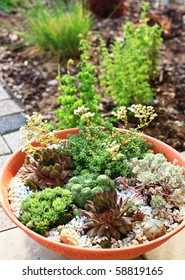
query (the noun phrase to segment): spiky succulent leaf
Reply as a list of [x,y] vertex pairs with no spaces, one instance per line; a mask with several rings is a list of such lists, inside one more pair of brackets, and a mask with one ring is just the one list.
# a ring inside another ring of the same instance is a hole
[[25,184],[30,186],[31,188],[38,189],[43,189],[47,187],[63,186],[67,181],[71,173],[70,167],[71,163],[71,158],[63,154],[53,147],[48,147],[37,150],[33,155],[27,155],[25,160],[25,164],[23,166],[21,170],[25,180]]
[[87,229],[87,235],[92,236],[96,236],[100,237],[105,236],[108,238],[114,238],[118,240],[126,236],[132,229],[132,217],[129,211],[130,206],[128,203],[128,199],[124,200],[118,196],[116,189],[115,191],[107,191],[102,194],[95,194],[92,201],[87,201],[87,210],[82,210],[82,214],[90,220],[84,224],[84,229]]

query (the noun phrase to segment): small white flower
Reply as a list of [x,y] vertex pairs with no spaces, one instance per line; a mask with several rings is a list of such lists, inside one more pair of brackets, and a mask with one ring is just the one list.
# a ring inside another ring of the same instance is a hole
[[81,120],[87,120],[93,117],[94,117],[95,113],[88,112],[86,113],[81,116]]
[[78,108],[74,110],[74,115],[80,116],[88,112],[89,110],[89,108],[87,108],[83,105],[84,106],[78,107]]

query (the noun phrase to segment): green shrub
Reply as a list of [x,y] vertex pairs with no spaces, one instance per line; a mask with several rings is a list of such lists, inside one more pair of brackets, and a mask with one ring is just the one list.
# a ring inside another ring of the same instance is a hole
[[136,29],[133,23],[127,22],[123,27],[123,38],[117,38],[111,46],[111,51],[109,52],[103,39],[100,37],[100,85],[104,88],[104,92],[112,97],[116,101],[118,106],[128,106],[132,104],[141,104],[148,105],[153,99],[153,93],[149,82],[157,73],[157,69],[159,62],[159,49],[162,41],[161,36],[161,30],[159,26],[155,24],[154,26],[150,27],[147,23],[146,13],[148,8],[147,2],[143,7],[142,18],[139,26]]
[[[99,110],[100,100],[100,95],[102,92],[112,97],[116,102],[118,107],[125,106],[127,107],[133,104],[139,104],[148,105],[153,99],[152,89],[149,82],[157,73],[157,68],[159,61],[159,49],[161,42],[161,30],[159,26],[155,25],[151,27],[147,25],[146,13],[148,8],[148,3],[143,8],[141,24],[136,30],[132,23],[128,22],[124,27],[125,42],[121,39],[116,39],[114,43],[111,47],[111,52],[110,54],[104,41],[100,36],[100,45],[99,50],[100,62],[99,69],[94,66],[90,55],[91,49],[86,40],[81,40],[80,49],[82,52],[80,61],[77,66],[81,70],[76,74],[71,76],[70,69],[70,64],[74,62],[69,59],[67,75],[61,77],[58,73],[59,87],[61,94],[58,98],[58,103],[61,107],[54,112],[59,120],[57,124],[59,129],[66,128],[75,127],[91,121],[91,117],[94,124],[100,124],[103,118]],[[100,86],[100,91],[98,94],[98,83]]]
[[81,38],[86,38],[92,24],[92,17],[90,13],[82,2],[77,0],[75,1],[69,0],[67,6],[63,0],[57,0],[59,1],[51,0],[47,6],[40,0],[32,2],[25,0],[26,9],[22,9],[21,12],[24,18],[27,19],[28,27],[26,31],[20,33],[23,37],[27,43],[31,44],[38,51],[47,51],[49,55],[56,56],[59,58],[66,57],[74,57],[79,55],[79,43]]
[[147,64],[148,70],[149,79],[154,79],[157,74],[158,74],[158,70],[160,54],[160,49],[162,42],[162,29],[157,23],[152,26],[147,25],[149,18],[147,18],[147,14],[149,7],[149,3],[145,3],[142,7],[142,10],[140,22],[139,26],[136,28],[134,28],[134,24],[129,22],[126,25],[124,29],[125,39],[126,41],[130,41],[130,43],[134,45],[135,43],[135,48],[137,49],[138,48],[143,51],[146,55],[146,59],[145,63]]
[[73,170],[73,176],[77,175],[83,171],[83,170],[87,169],[89,173],[104,174],[113,178],[120,176],[125,176],[131,172],[131,170],[128,166],[128,160],[135,157],[142,158],[148,151],[150,147],[143,138],[132,132],[130,133],[116,133],[116,129],[113,128],[109,130],[109,128],[104,129],[99,126],[98,129],[95,127],[82,127],[77,135],[70,135],[67,149],[64,151],[72,157],[72,163],[71,167]]
[[[143,158],[147,152],[151,152],[150,148],[151,146],[137,131],[146,126],[156,117],[154,110],[151,106],[144,106],[140,105],[132,105],[127,111],[126,107],[121,107],[118,111],[114,113],[116,119],[120,120],[124,123],[122,129],[117,130],[108,120],[101,125],[98,126],[92,122],[90,125],[82,126],[77,135],[69,135],[68,140],[65,147],[62,148],[62,152],[71,157],[72,159],[71,169],[73,170],[73,175],[76,176],[86,169],[89,173],[104,174],[111,178],[115,178],[119,176],[125,176],[131,172],[131,168],[128,164],[128,161],[132,158]],[[125,130],[127,123],[128,114],[129,112],[136,118],[138,119],[138,126],[134,129]]]
[[68,63],[68,68],[67,75],[60,77],[60,71],[58,75],[59,85],[59,90],[61,91],[61,95],[58,98],[58,103],[61,107],[55,111],[55,113],[59,120],[57,124],[59,129],[63,128],[67,128],[76,127],[84,123],[85,120],[81,119],[79,121],[79,114],[81,113],[76,110],[80,107],[83,108],[83,113],[89,114],[89,109],[93,116],[93,121],[98,123],[101,119],[101,114],[94,115],[99,111],[100,96],[98,96],[96,87],[95,86],[97,80],[95,76],[95,67],[88,61],[90,57],[89,52],[90,47],[85,40],[81,40],[79,49],[83,52],[80,57],[80,61],[77,66],[80,70],[76,77],[71,75],[70,74],[70,64],[74,62],[70,59]]

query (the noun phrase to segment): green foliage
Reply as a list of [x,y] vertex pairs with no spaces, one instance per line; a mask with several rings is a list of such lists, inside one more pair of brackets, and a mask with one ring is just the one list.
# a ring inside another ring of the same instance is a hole
[[40,0],[32,2],[25,0],[25,8],[21,9],[22,16],[26,19],[28,23],[28,27],[26,31],[20,33],[27,43],[32,45],[36,51],[42,51],[47,52],[48,55],[55,56],[59,58],[68,57],[75,57],[79,55],[79,43],[81,38],[86,38],[92,24],[92,17],[89,11],[85,7],[82,1],[76,0],[69,0],[67,6],[63,0],[51,0],[48,5],[45,5],[43,1]]
[[153,94],[149,82],[157,73],[157,69],[159,62],[159,49],[162,41],[161,36],[161,28],[156,24],[152,27],[148,26],[146,15],[148,7],[146,3],[143,7],[142,17],[140,25],[136,28],[132,22],[127,22],[123,27],[123,38],[116,38],[114,42],[111,46],[111,51],[109,52],[103,39],[100,36],[100,85],[104,88],[104,92],[112,97],[116,101],[118,106],[128,106],[132,104],[149,104],[153,99]]
[[73,196],[73,200],[75,204],[82,208],[84,208],[87,200],[92,200],[94,195],[97,193],[103,193],[107,190],[114,190],[115,188],[113,181],[107,176],[105,175],[101,175],[91,174],[85,171],[84,170],[83,174],[78,176],[72,177],[64,187],[65,189],[69,189],[71,192]]
[[[149,150],[150,146],[136,131],[140,128],[150,123],[156,115],[152,107],[150,106],[133,105],[128,108],[122,106],[118,111],[114,113],[116,120],[120,120],[125,123],[122,129],[118,130],[107,121],[103,126],[99,125],[97,130],[96,122],[91,123],[90,119],[94,115],[90,112],[86,112],[85,107],[76,108],[76,116],[81,116],[81,120],[86,120],[87,125],[83,125],[77,135],[69,135],[67,142],[58,139],[53,132],[49,132],[47,123],[43,121],[41,116],[36,113],[33,116],[27,117],[27,124],[22,129],[25,133],[26,140],[35,140],[40,146],[35,146],[30,143],[25,148],[28,155],[22,172],[31,176],[28,181],[32,183],[37,181],[42,187],[47,185],[51,186],[61,185],[66,178],[70,175],[69,164],[72,171],[73,169],[73,175],[79,175],[85,168],[91,173],[104,174],[113,178],[120,176],[124,176],[130,173],[130,168],[128,168],[128,160],[135,157],[142,158]],[[125,131],[127,119],[128,109],[139,121],[138,128]],[[46,147],[55,144],[59,144],[57,150],[53,147]],[[57,175],[53,176],[53,171]],[[72,164],[70,159],[72,159]]]
[[48,188],[42,191],[33,193],[23,200],[21,206],[21,215],[19,218],[21,222],[29,228],[38,233],[43,234],[60,219],[61,224],[61,217],[66,220],[66,214],[69,218],[71,216],[67,214],[67,209],[71,206],[72,202],[72,195],[70,191],[63,189],[59,187],[53,188],[55,189]]
[[75,114],[75,110],[82,106],[83,106],[92,112],[95,115],[92,122],[97,123],[101,121],[101,115],[97,114],[99,108],[100,98],[97,94],[95,85],[96,81],[95,72],[95,67],[89,62],[90,56],[89,51],[90,47],[85,40],[81,40],[80,45],[80,49],[82,53],[80,57],[80,61],[77,66],[80,70],[77,77],[73,77],[70,73],[70,64],[74,62],[69,59],[67,70],[68,68],[68,73],[61,78],[60,71],[58,75],[59,85],[59,90],[61,91],[61,95],[58,98],[58,104],[62,106],[55,111],[57,118],[58,116],[59,121],[57,125],[59,129],[63,128],[67,128],[76,127],[82,124],[84,124],[84,120],[82,119],[79,120],[78,114]]
[[18,6],[16,5],[18,5],[20,1],[18,0],[0,0],[0,10],[2,10],[6,12],[10,11],[16,7]]
[[124,34],[125,42],[121,39],[116,39],[114,43],[111,47],[111,55],[103,40],[100,36],[100,75],[96,78],[97,70],[90,59],[90,47],[86,40],[81,40],[79,49],[82,53],[77,67],[81,69],[75,77],[70,74],[70,64],[74,62],[70,59],[67,66],[67,75],[62,76],[58,72],[59,88],[61,94],[58,98],[58,103],[61,107],[54,112],[59,120],[57,125],[59,129],[66,128],[75,127],[89,123],[102,124],[102,117],[99,111],[100,95],[97,94],[97,86],[99,82],[105,93],[110,95],[116,101],[118,106],[129,106],[132,104],[149,104],[153,99],[153,94],[150,86],[149,81],[157,72],[159,49],[161,42],[161,30],[157,24],[152,27],[147,25],[147,20],[146,16],[148,5],[144,4],[142,13],[141,24],[137,29],[130,21],[124,27]]
[[119,131],[109,125],[108,127],[90,127],[82,127],[77,135],[69,135],[69,139],[66,146],[64,150],[65,153],[70,155],[72,159],[72,163],[71,167],[73,170],[73,175],[77,175],[86,168],[90,173],[105,174],[113,178],[120,176],[124,176],[132,171],[128,167],[128,159],[136,157],[143,158],[145,154],[149,151],[150,144],[147,144],[145,140],[139,135],[135,133],[131,130],[127,132],[123,130]]
[[[153,79],[158,73],[160,47],[162,43],[162,28],[157,24],[152,25],[154,26],[149,26],[147,23],[149,19],[147,18],[147,14],[149,7],[149,3],[145,3],[142,7],[142,11],[141,15],[140,24],[133,32],[130,32],[130,29],[126,27],[125,30],[125,40],[129,39],[136,43],[135,47],[138,48],[142,49],[146,54],[146,63],[148,67],[148,69],[149,79]],[[132,24],[132,30],[133,28],[133,22]]]
[[154,209],[156,209],[160,211],[160,208],[165,205],[166,202],[164,198],[160,195],[156,194],[157,195],[152,195],[150,203],[150,206]]

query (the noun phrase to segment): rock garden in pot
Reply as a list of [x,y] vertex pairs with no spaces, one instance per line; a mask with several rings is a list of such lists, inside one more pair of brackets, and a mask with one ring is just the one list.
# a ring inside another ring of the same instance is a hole
[[[74,62],[70,59],[67,65],[67,74],[62,77],[58,73],[59,89],[62,94],[58,98],[59,108],[55,111],[58,119],[57,129],[67,129],[55,132],[55,126],[43,121],[41,116],[36,113],[31,116],[27,117],[27,125],[22,128],[27,143],[24,147],[13,154],[2,169],[0,177],[0,199],[2,207],[11,220],[37,242],[58,254],[71,259],[133,259],[157,247],[185,227],[185,179],[184,175],[185,159],[174,149],[162,142],[140,132],[142,128],[150,123],[156,116],[154,107],[148,105],[152,103],[153,97],[149,81],[155,77],[159,63],[158,58],[161,41],[161,30],[158,26],[148,27],[146,18],[147,5],[142,14],[141,25],[136,28],[129,22],[124,28],[125,41],[119,38],[112,44],[111,56],[105,42],[100,38],[99,58],[100,66],[97,70],[92,62],[91,51],[90,47],[85,40],[81,40],[80,47],[81,55],[76,76],[70,73],[70,67]],[[105,92],[113,105],[105,113],[102,102],[100,107],[100,99]],[[101,91],[97,91],[97,84],[101,86]]]
[[[185,209],[185,181],[184,174],[185,160],[177,151],[160,141],[140,133],[139,129],[152,121],[155,116],[152,106],[133,105],[129,108],[122,107],[114,113],[114,117],[122,121],[123,129],[115,129],[108,120],[99,125],[93,125],[92,120],[94,116],[84,105],[74,112],[85,123],[78,129],[68,129],[54,133],[49,131],[47,123],[42,121],[41,116],[37,114],[27,118],[27,125],[21,129],[28,141],[24,147],[13,154],[2,169],[0,179],[1,190],[0,194],[1,204],[5,212],[13,222],[37,242],[58,254],[73,259],[132,259],[160,245],[184,227]],[[128,112],[133,113],[138,120],[138,127],[126,130]]]

